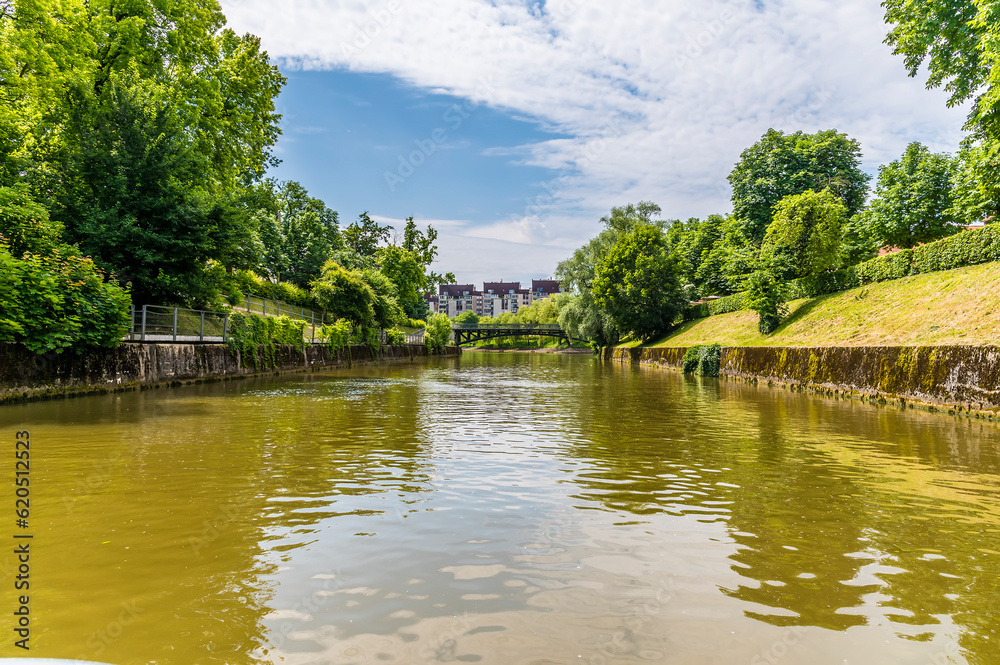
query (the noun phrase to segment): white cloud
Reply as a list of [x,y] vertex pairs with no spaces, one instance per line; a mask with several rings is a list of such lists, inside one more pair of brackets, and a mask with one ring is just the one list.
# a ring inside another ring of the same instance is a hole
[[965,111],[946,108],[942,92],[924,90],[922,81],[907,78],[901,61],[882,43],[886,32],[878,0],[673,0],[618,2],[599,0],[552,0],[541,9],[534,0],[389,0],[380,2],[323,0],[283,0],[280,12],[270,0],[223,0],[223,9],[235,29],[260,35],[267,50],[287,67],[330,68],[389,73],[420,88],[448,93],[533,118],[571,137],[520,147],[511,158],[558,172],[536,199],[484,229],[464,228],[455,238],[469,242],[469,236],[562,246],[580,244],[597,229],[597,219],[613,205],[640,200],[657,201],[667,217],[701,216],[729,210],[726,176],[741,153],[771,126],[788,131],[836,128],[861,141],[868,170],[898,156],[910,140],[922,140],[938,151],[956,148]]

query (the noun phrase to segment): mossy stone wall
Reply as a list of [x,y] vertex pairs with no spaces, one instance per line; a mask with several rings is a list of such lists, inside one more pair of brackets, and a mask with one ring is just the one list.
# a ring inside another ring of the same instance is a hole
[[[270,367],[260,358],[246,360],[223,344],[179,344],[125,343],[113,348],[95,348],[81,355],[68,353],[35,355],[20,344],[0,342],[0,403],[71,395],[129,390],[166,384],[184,383],[300,370],[316,367],[336,366],[380,360],[399,360],[427,356],[427,348],[422,345],[382,346],[377,358],[368,346],[354,346],[334,354],[324,345],[310,345],[301,350],[291,346],[276,346],[274,367]],[[458,355],[461,349],[447,347],[445,355]]]
[[[881,401],[906,402],[993,417],[1000,415],[1000,348],[993,346],[927,346],[923,347],[723,347],[721,355],[720,376],[804,387],[826,392],[845,393]],[[617,348],[605,351],[605,358],[626,362],[636,362],[681,367],[686,348],[662,348],[634,349]]]

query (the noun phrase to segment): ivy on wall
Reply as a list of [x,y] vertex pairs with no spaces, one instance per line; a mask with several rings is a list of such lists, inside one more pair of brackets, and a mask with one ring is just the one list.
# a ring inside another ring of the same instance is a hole
[[307,322],[283,316],[275,317],[263,317],[259,315],[236,312],[230,315],[227,343],[233,352],[239,351],[244,362],[249,361],[256,370],[265,367],[272,368],[276,366],[275,345],[290,345],[301,351],[305,348],[304,330]]

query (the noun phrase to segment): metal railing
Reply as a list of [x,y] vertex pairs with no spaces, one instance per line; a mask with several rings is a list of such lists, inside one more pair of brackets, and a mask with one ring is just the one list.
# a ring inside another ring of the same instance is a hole
[[325,312],[296,306],[281,301],[250,295],[246,295],[242,303],[235,308],[236,309],[265,316],[283,316],[306,321],[313,325],[322,325],[325,319]]
[[454,330],[508,330],[525,331],[525,334],[531,334],[531,331],[560,331],[562,327],[558,324],[524,323],[456,323],[452,325]]
[[[133,305],[131,309],[131,327],[125,340],[142,342],[226,343],[230,330],[230,313],[162,306],[144,305],[140,307]],[[267,314],[271,316],[286,315],[308,322],[304,332],[305,342],[311,344],[323,344],[322,340],[317,339],[323,318],[305,318],[300,314],[294,315],[276,307]],[[422,344],[424,333],[422,329],[406,335],[406,344]],[[379,331],[379,341],[388,343],[387,331]],[[245,308],[241,306],[235,309],[241,311]]]
[[174,342],[224,342],[228,339],[229,313],[171,307],[145,305],[138,307],[133,305],[131,313],[132,324],[127,340],[134,341]]

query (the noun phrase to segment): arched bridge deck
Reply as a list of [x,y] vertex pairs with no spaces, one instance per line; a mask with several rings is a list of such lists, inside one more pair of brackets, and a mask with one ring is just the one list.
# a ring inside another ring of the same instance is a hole
[[466,344],[502,337],[533,336],[545,336],[554,337],[564,340],[569,344],[577,340],[569,335],[557,324],[544,324],[522,323],[511,324],[497,323],[464,323],[452,325],[456,345],[460,346]]

